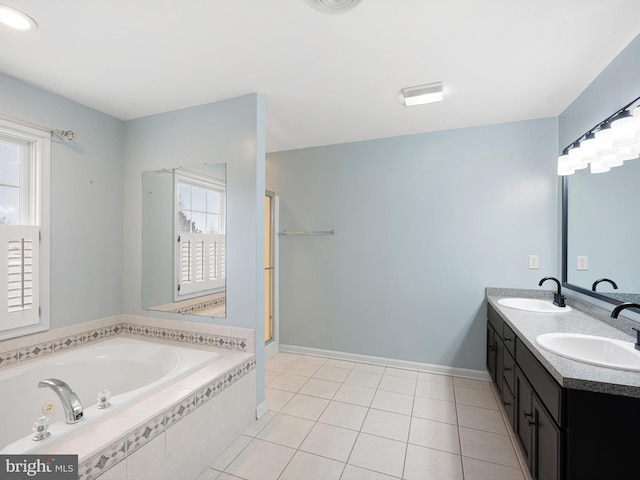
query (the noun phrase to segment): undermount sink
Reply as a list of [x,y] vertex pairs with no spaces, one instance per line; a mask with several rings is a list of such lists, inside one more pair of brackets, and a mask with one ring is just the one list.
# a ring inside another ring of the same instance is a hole
[[558,355],[585,363],[616,369],[630,371],[640,371],[640,351],[636,350],[633,342],[624,341],[597,336],[569,333],[548,333],[536,337],[536,343],[542,348]]
[[543,313],[564,313],[572,310],[570,306],[563,307],[555,306],[552,301],[540,299],[522,298],[504,298],[498,300],[498,303],[503,306],[520,310]]

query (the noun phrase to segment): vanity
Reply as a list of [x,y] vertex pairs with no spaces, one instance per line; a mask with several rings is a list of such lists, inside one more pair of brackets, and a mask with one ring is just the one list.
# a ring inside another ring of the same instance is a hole
[[628,479],[640,477],[639,467],[636,460],[639,450],[634,438],[640,430],[640,373],[597,366],[569,359],[541,348],[535,341],[539,335],[556,332],[594,335],[632,342],[634,338],[576,308],[562,313],[540,313],[505,307],[497,302],[505,296],[487,289],[487,369],[500,395],[505,412],[533,478],[537,480],[583,480]]

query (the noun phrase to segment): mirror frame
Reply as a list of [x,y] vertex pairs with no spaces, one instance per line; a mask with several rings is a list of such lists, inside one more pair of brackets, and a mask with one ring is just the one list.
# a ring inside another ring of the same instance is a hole
[[[593,291],[568,282],[568,199],[569,193],[568,176],[562,176],[561,191],[561,202],[562,214],[561,223],[562,237],[561,244],[562,262],[561,269],[562,267],[561,278],[563,287],[617,306],[624,302]],[[632,308],[628,310],[640,313],[640,309]]]

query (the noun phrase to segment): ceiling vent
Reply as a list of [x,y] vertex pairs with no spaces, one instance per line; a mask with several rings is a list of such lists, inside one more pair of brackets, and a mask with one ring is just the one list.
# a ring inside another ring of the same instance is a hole
[[329,14],[336,14],[343,13],[356,7],[363,0],[306,0],[312,7],[321,12]]

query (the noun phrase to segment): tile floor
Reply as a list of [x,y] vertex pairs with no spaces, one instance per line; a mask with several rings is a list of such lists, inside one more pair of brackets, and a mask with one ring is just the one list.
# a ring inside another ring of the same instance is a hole
[[318,357],[279,352],[266,363],[266,395],[270,411],[251,425],[237,441],[202,473],[198,480],[337,480],[530,480],[529,475],[521,468],[522,460],[507,427],[492,384],[488,382]]

